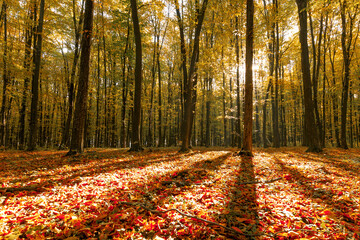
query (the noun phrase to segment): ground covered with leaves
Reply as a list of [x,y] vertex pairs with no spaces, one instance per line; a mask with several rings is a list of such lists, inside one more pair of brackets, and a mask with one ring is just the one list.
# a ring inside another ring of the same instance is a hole
[[173,149],[146,151],[139,153],[129,153],[124,150],[110,150],[92,149],[79,156],[65,157],[65,151],[44,151],[32,152],[8,151],[0,152],[0,239],[65,239],[69,240],[86,239],[247,239],[360,239],[360,150],[349,150],[327,149],[321,154],[305,153],[305,148],[283,148],[277,149],[256,149],[253,158],[236,156],[234,149],[195,149],[192,153],[182,154]]

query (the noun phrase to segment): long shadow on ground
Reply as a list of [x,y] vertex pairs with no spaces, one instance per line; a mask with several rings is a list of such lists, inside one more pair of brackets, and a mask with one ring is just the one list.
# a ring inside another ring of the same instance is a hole
[[321,188],[315,188],[313,185],[314,179],[306,176],[301,172],[295,168],[287,165],[285,162],[274,156],[275,162],[281,169],[292,177],[288,179],[289,182],[294,183],[299,187],[299,192],[308,198],[316,201],[320,201],[337,214],[332,217],[339,222],[341,221],[346,222],[345,227],[349,232],[353,232],[355,227],[359,225],[359,220],[352,217],[348,214],[357,210],[358,206],[357,204],[347,197],[346,200],[336,200],[339,193],[337,193],[337,189]]
[[[10,187],[0,188],[1,192],[12,192],[27,191],[27,195],[35,195],[41,193],[54,186],[54,185],[69,186],[75,185],[81,181],[80,177],[91,177],[103,173],[107,173],[123,169],[143,168],[153,164],[174,161],[174,157],[187,157],[201,153],[202,152],[194,152],[186,154],[171,153],[165,152],[156,152],[154,156],[145,158],[142,153],[129,154],[122,151],[114,151],[110,156],[107,154],[96,154],[90,153],[64,159],[57,158],[56,160],[59,167],[67,166],[69,167],[54,175],[54,172],[48,169],[44,170],[44,174],[33,176],[26,176],[12,179],[11,182],[15,183],[19,182],[22,184],[15,187]],[[111,161],[109,162],[105,159],[110,157],[118,158],[120,159],[116,162]],[[42,178],[41,183],[33,182],[33,180]],[[37,171],[39,167],[36,167],[30,171]],[[9,171],[15,176],[16,171]],[[73,167],[78,167],[75,169],[71,168]],[[121,159],[126,157],[126,159]]]
[[255,184],[241,184],[247,182],[255,182],[255,177],[254,166],[252,157],[241,156],[240,170],[237,177],[235,185],[234,184],[231,200],[228,205],[225,214],[220,215],[218,219],[225,219],[228,227],[232,228],[236,230],[240,230],[243,234],[239,232],[238,239],[255,239],[256,235],[258,235],[258,206],[256,192],[256,188]]

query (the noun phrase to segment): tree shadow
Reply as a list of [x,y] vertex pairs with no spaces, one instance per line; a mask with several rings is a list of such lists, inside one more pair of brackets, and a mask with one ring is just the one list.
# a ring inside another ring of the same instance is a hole
[[257,197],[255,184],[241,184],[247,182],[252,182],[256,181],[255,176],[254,165],[252,157],[244,156],[240,156],[241,160],[239,168],[240,168],[237,176],[235,185],[232,190],[232,196],[230,201],[224,213],[224,214],[218,216],[221,222],[226,222],[227,227],[235,229],[239,229],[244,234],[239,234],[238,238],[243,239],[255,239],[255,237],[258,233],[258,226],[259,222]]
[[[278,158],[274,157],[275,162],[281,169],[285,173],[290,174],[287,180],[291,183],[295,183],[299,188],[301,193],[306,197],[314,201],[323,203],[335,213],[332,217],[338,221],[344,221],[348,224],[343,224],[347,230],[351,232],[356,225],[357,220],[352,218],[349,213],[356,209],[358,205],[348,197],[342,198],[343,193],[329,187],[325,185],[321,185],[324,187],[314,187],[312,184],[315,179],[304,176],[304,174],[295,168],[288,165]],[[316,161],[315,159],[310,161]]]
[[360,160],[359,163],[351,162],[345,162],[344,159],[345,154],[347,154],[350,158],[351,159],[360,159],[360,155],[359,154],[347,152],[343,150],[337,150],[340,152],[336,153],[333,153],[334,150],[330,150],[330,154],[323,155],[320,157],[313,154],[309,154],[305,155],[297,153],[292,154],[296,157],[303,158],[304,158],[308,160],[309,161],[320,163],[327,164],[340,170],[345,171],[349,174],[353,176],[360,176]]
[[[155,156],[144,158],[144,154],[140,153],[126,153],[122,151],[114,151],[109,154],[94,154],[93,152],[81,155],[69,157],[67,161],[61,159],[57,159],[58,163],[52,163],[59,168],[67,167],[55,175],[54,171],[55,167],[43,170],[43,174],[38,175],[15,178],[10,181],[13,183],[23,183],[14,187],[8,187],[0,188],[0,193],[11,192],[21,192],[25,191],[27,195],[36,195],[49,190],[48,189],[58,186],[72,186],[82,181],[81,178],[86,177],[91,177],[100,174],[113,172],[118,170],[138,168],[141,169],[154,164],[174,161],[174,159],[180,157],[184,158],[201,153],[202,152],[194,152],[186,154],[171,153],[162,151],[155,153]],[[44,168],[37,167],[28,169],[31,173]],[[16,170],[6,173],[15,175],[18,171]],[[120,157],[119,161],[111,161],[111,159]],[[129,160],[121,160],[126,157],[131,159]],[[15,164],[12,160],[10,160],[10,163]],[[42,161],[42,159],[37,159],[37,161]],[[36,162],[36,159],[31,160]]]

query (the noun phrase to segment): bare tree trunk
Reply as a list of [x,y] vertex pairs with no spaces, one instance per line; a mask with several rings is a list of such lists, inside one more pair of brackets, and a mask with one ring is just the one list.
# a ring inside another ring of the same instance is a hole
[[36,35],[36,47],[34,50],[34,69],[32,81],[31,109],[30,122],[30,129],[29,136],[28,145],[27,149],[30,151],[35,150],[38,139],[38,106],[39,90],[40,68],[41,63],[42,43],[42,35],[44,18],[45,6],[45,0],[41,0],[40,4],[40,8],[39,19]]
[[322,150],[320,146],[318,130],[315,125],[314,112],[311,84],[309,54],[307,40],[307,10],[306,12],[307,4],[307,0],[296,0],[298,7],[299,18],[300,26],[300,33],[299,35],[301,47],[301,58],[303,78],[304,99],[305,109],[305,122],[307,138],[309,145],[308,152],[319,152]]
[[[347,1],[345,0],[342,2],[340,2],[341,22],[342,29],[341,38],[341,43],[343,56],[344,66],[344,74],[342,86],[341,105],[341,147],[348,150],[346,133],[347,127],[347,114],[349,93],[350,77],[350,69],[351,57],[350,52],[352,45],[353,38],[352,33],[354,21],[357,13],[351,14],[351,11],[347,11]],[[349,15],[349,28],[347,29],[346,13]],[[347,33],[348,30],[348,35]]]
[[247,7],[246,14],[247,12],[246,33],[246,65],[245,88],[245,100],[244,123],[244,139],[242,149],[240,154],[250,156],[252,156],[252,129],[253,121],[252,123],[253,109],[253,71],[252,73],[253,58],[254,22],[254,0],[247,0]]
[[194,91],[196,91],[196,79],[195,75],[196,71],[196,64],[198,59],[200,35],[207,5],[208,0],[204,0],[200,11],[197,15],[196,27],[195,31],[193,51],[189,68],[189,72],[187,82],[184,89],[186,98],[185,97],[184,112],[183,125],[182,132],[183,132],[182,137],[182,143],[181,152],[185,152],[189,151],[191,132],[194,114],[193,109],[194,111]]
[[8,58],[7,30],[7,9],[8,7],[6,1],[3,1],[2,8],[3,15],[4,33],[4,43],[3,64],[3,87],[2,104],[0,112],[0,146],[5,146],[6,141],[7,127],[7,117],[6,110],[8,102],[7,90],[10,83],[8,73],[7,60],[8,62],[7,56]]
[[62,141],[60,148],[69,146],[70,136],[70,128],[72,119],[74,103],[75,93],[75,79],[78,62],[79,57],[80,55],[80,51],[79,53],[80,48],[79,44],[81,33],[81,29],[83,18],[83,10],[81,10],[80,19],[79,17],[79,22],[77,21],[76,16],[76,5],[75,0],[73,0],[73,20],[75,32],[75,46],[74,55],[71,73],[70,82],[68,87],[69,101],[68,106],[69,106],[67,119],[65,125]]
[[[236,102],[237,108],[236,115],[236,139],[237,145],[240,149],[241,145],[241,119],[240,121],[241,116],[241,112],[240,93],[240,74],[239,70],[240,66],[240,56],[239,37],[239,22],[238,17],[236,17],[235,21],[235,29],[236,33],[235,40],[236,68],[236,82],[237,86],[236,93]],[[241,51],[242,49],[242,38],[241,41]]]
[[132,142],[131,146],[130,151],[142,151],[140,135],[141,113],[141,106],[142,84],[142,47],[140,27],[138,15],[137,2],[136,0],[130,0],[131,6],[132,15],[134,31],[135,40],[136,48],[136,53],[135,76],[135,84],[134,109],[133,113],[132,122]]
[[[128,88],[128,80],[127,82],[128,77],[126,77],[126,61],[127,57],[126,57],[129,46],[130,29],[130,25],[128,21],[128,24],[127,35],[125,49],[123,54],[122,79],[122,99],[121,116],[120,137],[120,146],[123,148],[127,147],[126,146],[126,127],[125,129],[126,121],[126,108],[127,104]],[[129,71],[128,74],[129,76]]]
[[87,106],[88,92],[90,64],[91,41],[92,37],[93,17],[93,0],[85,0],[85,11],[84,18],[83,33],[81,43],[81,50],[80,67],[79,82],[75,105],[74,120],[71,139],[71,143],[70,150],[67,154],[70,155],[78,153],[82,153],[84,150],[85,127],[87,114]]
[[[273,118],[273,145],[276,149],[280,147],[280,143],[279,122],[279,66],[279,34],[279,29],[278,22],[276,22],[274,27],[274,32],[272,33],[273,37],[273,45],[275,57],[275,76],[274,89],[274,93]],[[275,5],[275,14],[278,15],[278,5],[277,0],[273,0],[273,4]]]
[[24,80],[24,86],[22,99],[20,112],[19,129],[20,127],[19,134],[19,148],[22,149],[25,147],[25,133],[26,111],[26,105],[28,96],[30,79],[29,75],[31,74],[31,52],[33,32],[33,26],[35,6],[35,2],[31,0],[30,4],[29,17],[30,24],[26,27],[25,40],[25,49],[24,68],[26,72],[26,74]]

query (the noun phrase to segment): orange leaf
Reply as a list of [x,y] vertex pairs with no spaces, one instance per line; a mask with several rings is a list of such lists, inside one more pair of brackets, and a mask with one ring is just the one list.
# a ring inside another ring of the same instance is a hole
[[232,228],[236,231],[240,233],[244,233],[238,228],[233,226]]

